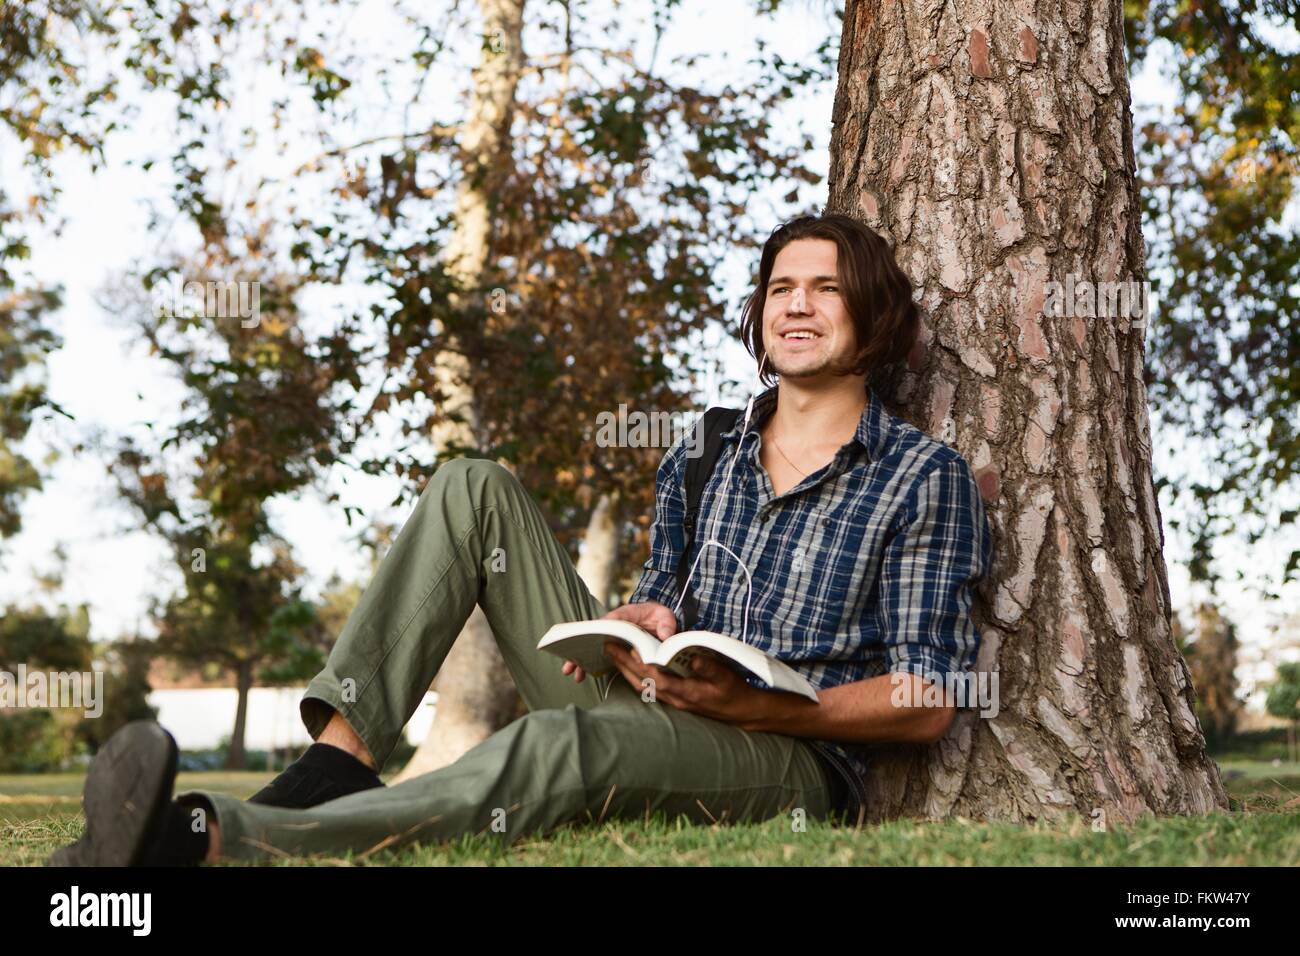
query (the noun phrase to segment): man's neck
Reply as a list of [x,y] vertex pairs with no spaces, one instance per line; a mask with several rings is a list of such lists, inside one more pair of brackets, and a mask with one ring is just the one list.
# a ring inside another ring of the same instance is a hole
[[843,445],[854,435],[868,401],[864,378],[860,376],[843,376],[811,387],[794,380],[781,379],[777,392],[777,405],[767,426],[781,436],[805,436],[808,443],[833,442]]

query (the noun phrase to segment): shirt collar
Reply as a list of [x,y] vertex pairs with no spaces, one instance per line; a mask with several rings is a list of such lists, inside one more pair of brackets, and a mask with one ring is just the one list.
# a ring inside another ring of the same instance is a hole
[[[875,461],[884,457],[892,427],[893,417],[885,409],[875,390],[867,386],[868,401],[859,422],[853,438],[867,453],[869,461]],[[778,386],[773,386],[756,396],[748,432],[756,432],[776,407]],[[743,422],[743,413],[730,428],[721,435],[724,440],[733,441],[738,440]]]

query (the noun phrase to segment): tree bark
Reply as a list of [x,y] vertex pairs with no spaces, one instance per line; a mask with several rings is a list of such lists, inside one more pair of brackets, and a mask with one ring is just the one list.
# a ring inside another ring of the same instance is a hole
[[589,590],[598,600],[608,605],[610,601],[614,575],[617,567],[620,524],[618,514],[619,509],[617,495],[605,494],[600,496],[590,517],[576,569]]
[[[489,259],[495,185],[512,162],[510,130],[516,91],[524,60],[522,41],[524,0],[480,0],[484,40],[482,56],[474,74],[473,89],[462,134],[463,176],[457,190],[453,231],[445,253],[450,271],[469,289],[478,286]],[[435,718],[423,742],[394,783],[443,767],[507,724],[515,712],[517,691],[482,610],[476,607],[449,653],[433,685],[438,695]],[[434,371],[442,394],[442,412],[458,417],[435,428],[431,437],[441,449],[452,443],[475,447],[478,427],[467,359],[453,348],[439,352]]]
[[922,344],[905,368],[878,382],[884,398],[921,429],[959,449],[975,471],[995,534],[995,563],[975,608],[982,639],[977,668],[998,677],[999,713],[990,719],[963,711],[943,740],[931,747],[883,747],[869,782],[871,818],[951,816],[1018,821],[1074,816],[1119,823],[1148,814],[1204,813],[1227,808],[1226,795],[1196,718],[1188,669],[1172,641],[1162,525],[1152,478],[1142,324],[1125,318],[1055,317],[1044,310],[1048,282],[1145,280],[1120,1],[968,0],[945,4],[848,0],[834,112],[828,211],[854,215],[887,238],[918,289],[925,319]]

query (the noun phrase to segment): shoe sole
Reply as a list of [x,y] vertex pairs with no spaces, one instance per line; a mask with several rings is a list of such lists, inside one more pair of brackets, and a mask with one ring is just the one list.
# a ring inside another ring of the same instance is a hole
[[81,857],[74,865],[97,867],[138,866],[162,821],[164,808],[171,798],[178,765],[178,748],[172,736],[156,722],[139,721],[128,724],[112,736],[96,757],[87,776],[83,797],[87,836]]

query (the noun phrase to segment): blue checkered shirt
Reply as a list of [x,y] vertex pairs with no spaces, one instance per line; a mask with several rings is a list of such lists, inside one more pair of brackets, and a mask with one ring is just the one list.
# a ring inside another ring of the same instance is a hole
[[[827,465],[777,497],[760,462],[760,427],[776,406],[775,386],[756,398],[750,426],[741,441],[742,417],[723,436],[722,452],[702,496],[691,555],[692,562],[710,535],[745,561],[753,580],[747,641],[790,665],[820,690],[897,671],[928,677],[972,669],[980,640],[970,613],[974,588],[990,569],[993,548],[986,513],[970,466],[958,452],[887,412],[873,389],[854,436]],[[676,569],[684,543],[686,434],[665,454],[656,478],[656,512],[650,535],[650,556],[629,602],[655,601],[672,608],[677,604]],[[689,585],[698,603],[698,619],[683,625],[740,637],[746,590],[744,573],[728,553],[708,547]],[[830,741],[809,741],[842,776],[853,799],[862,806],[871,745]],[[727,487],[723,484],[739,444],[739,458]]]

